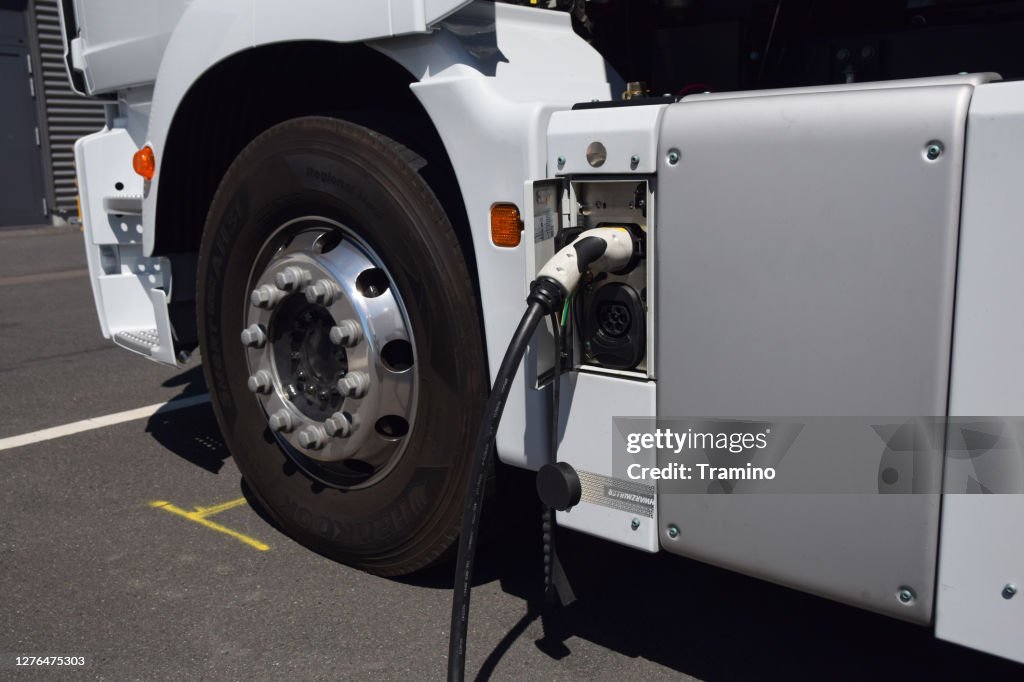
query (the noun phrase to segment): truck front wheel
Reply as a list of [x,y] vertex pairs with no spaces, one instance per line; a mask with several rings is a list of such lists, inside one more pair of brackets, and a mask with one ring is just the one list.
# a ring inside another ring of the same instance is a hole
[[441,557],[457,537],[470,450],[488,384],[473,284],[453,229],[436,197],[410,164],[410,150],[369,129],[333,118],[309,117],[283,122],[259,136],[242,151],[222,179],[207,218],[199,256],[199,329],[204,370],[221,430],[242,474],[259,501],[286,532],[310,548],[373,573],[398,576],[425,567]]

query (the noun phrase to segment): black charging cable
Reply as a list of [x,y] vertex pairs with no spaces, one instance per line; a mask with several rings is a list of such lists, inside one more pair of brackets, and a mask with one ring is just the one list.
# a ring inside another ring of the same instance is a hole
[[[566,298],[577,286],[583,273],[589,268],[613,271],[620,270],[636,260],[639,252],[639,244],[627,229],[619,227],[600,227],[585,231],[571,244],[558,251],[544,266],[532,284],[527,300],[528,306],[508,346],[494,381],[475,443],[459,541],[451,617],[448,666],[448,682],[461,682],[464,678],[471,586],[488,472],[492,462],[496,434],[510,389],[521,361],[535,330],[545,316],[560,312]],[[556,581],[558,568],[553,556],[549,568]],[[553,512],[547,525],[553,542]],[[556,358],[556,382],[561,358]]]

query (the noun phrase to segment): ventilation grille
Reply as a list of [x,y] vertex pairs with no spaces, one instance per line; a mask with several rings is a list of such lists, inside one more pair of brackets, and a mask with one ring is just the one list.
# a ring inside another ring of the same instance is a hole
[[38,38],[40,59],[38,80],[42,85],[43,104],[45,112],[45,129],[48,146],[49,164],[55,200],[53,212],[67,220],[76,221],[78,215],[73,150],[74,142],[79,138],[99,130],[106,124],[102,102],[83,97],[72,90],[65,67],[63,46],[57,0],[34,0],[33,7],[36,34]]

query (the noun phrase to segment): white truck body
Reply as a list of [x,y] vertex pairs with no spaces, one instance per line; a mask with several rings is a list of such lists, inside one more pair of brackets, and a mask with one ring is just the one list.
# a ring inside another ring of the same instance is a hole
[[[568,14],[456,0],[321,1],[199,0],[187,2],[74,1],[76,34],[69,36],[70,66],[88,95],[110,97],[107,128],[77,142],[76,157],[91,279],[103,334],[128,349],[172,366],[178,361],[169,305],[182,283],[157,238],[179,227],[158,222],[162,167],[183,102],[215,66],[267,47],[310,42],[364,44],[404,67],[415,80],[409,87],[434,125],[453,167],[471,231],[488,360],[492,380],[522,308],[528,285],[552,247],[533,227],[549,217],[534,198],[539,189],[569,178],[559,221],[573,226],[589,182],[648,182],[648,362],[641,374],[577,371],[563,379],[559,458],[603,481],[615,480],[612,418],[710,415],[1011,417],[1024,414],[1024,322],[1017,310],[1024,236],[1019,219],[1019,160],[1024,154],[1024,86],[991,74],[690,97],[673,104],[572,110],[574,105],[618,96],[603,58],[572,31]],[[840,494],[669,495],[651,485],[654,504],[643,512],[590,499],[559,517],[559,524],[648,552],[671,551],[924,625],[943,638],[1024,663],[1024,597],[1006,597],[1006,586],[1024,586],[1023,477],[996,495]],[[538,388],[546,352],[539,341],[514,383],[496,444],[501,461],[527,470],[540,468],[549,436],[549,387]],[[905,332],[891,332],[901,306],[828,306],[860,282],[856,274],[887,234],[887,225],[908,226],[904,250],[877,264],[875,303],[896,285],[915,306]],[[527,238],[516,248],[497,247],[489,240],[491,205],[507,202],[522,208]],[[757,259],[775,242],[751,236],[759,223],[785,226],[793,288],[767,264],[759,283]],[[147,144],[155,151],[156,173],[147,181],[132,171],[132,155]],[[867,338],[850,341],[843,320],[877,325],[875,346]],[[721,311],[758,317],[759,339]],[[921,158],[922,149],[941,137],[942,167]],[[601,141],[608,157],[596,168],[586,152],[593,141]],[[813,269],[807,261],[821,262],[821,287],[804,297]],[[788,365],[800,352],[816,373],[804,375]],[[339,88],[361,65],[337,64]],[[793,331],[808,314],[823,322],[813,329]],[[779,302],[786,295],[807,308],[797,313]],[[816,243],[814,227],[825,221],[827,237]],[[876,471],[847,471],[835,475],[873,477]],[[733,290],[744,272],[754,280]],[[948,459],[945,476],[959,475]]]

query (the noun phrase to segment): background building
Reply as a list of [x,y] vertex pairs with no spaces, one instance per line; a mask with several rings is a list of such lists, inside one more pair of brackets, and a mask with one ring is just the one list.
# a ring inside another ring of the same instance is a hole
[[57,0],[0,0],[0,227],[76,222],[78,218],[72,145],[77,138],[100,129],[104,124],[103,101],[81,97],[71,89],[65,67]]

